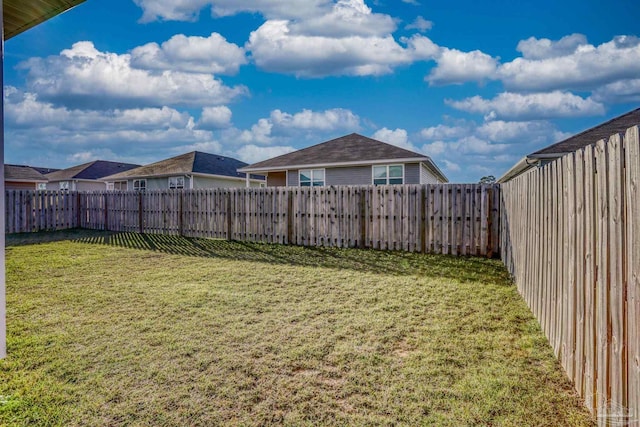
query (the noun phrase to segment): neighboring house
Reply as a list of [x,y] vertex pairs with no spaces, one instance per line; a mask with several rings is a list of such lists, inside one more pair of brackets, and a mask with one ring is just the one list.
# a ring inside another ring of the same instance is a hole
[[31,190],[46,189],[47,178],[37,169],[44,169],[20,165],[11,165],[5,164],[4,168],[5,188],[7,190]]
[[267,175],[267,186],[303,186],[347,185],[419,184],[446,183],[447,179],[430,157],[354,133],[287,154],[240,168],[239,172],[257,173]]
[[594,127],[586,130],[571,137],[542,149],[528,155],[522,159],[497,180],[500,183],[504,183],[530,170],[535,167],[539,167],[549,163],[563,156],[595,143],[601,139],[606,139],[617,133],[624,132],[629,128],[636,125],[640,125],[640,108],[638,108]]
[[140,165],[124,163],[98,160],[46,174],[45,176],[48,180],[47,186],[47,190],[93,191],[104,191],[106,187],[104,182],[99,180],[101,178],[138,167]]
[[236,159],[219,155],[195,151],[103,178],[102,181],[107,182],[107,189],[114,190],[132,190],[141,191],[146,190],[179,189],[218,188],[244,187],[246,181],[253,187],[260,187],[265,185],[264,176],[252,175],[247,179],[246,174],[237,172],[239,168],[248,165]]

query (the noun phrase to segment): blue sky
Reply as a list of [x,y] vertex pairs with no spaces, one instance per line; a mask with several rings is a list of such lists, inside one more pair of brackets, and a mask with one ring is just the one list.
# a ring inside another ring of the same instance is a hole
[[7,162],[61,168],[96,159],[147,163],[194,150],[225,154],[251,163],[354,132],[430,155],[452,182],[475,182],[485,175],[500,175],[524,155],[640,106],[640,2],[628,0],[449,2],[424,0],[117,0],[87,2],[5,43],[5,156]]

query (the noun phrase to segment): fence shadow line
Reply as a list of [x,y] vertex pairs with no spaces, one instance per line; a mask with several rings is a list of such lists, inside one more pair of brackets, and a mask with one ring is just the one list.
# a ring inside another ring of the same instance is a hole
[[130,232],[111,232],[79,230],[49,232],[7,236],[7,245],[43,244],[58,241],[69,241],[86,244],[93,244],[113,246],[136,250],[160,252],[173,255],[217,259],[225,259],[254,262],[264,262],[272,264],[352,270],[368,273],[399,276],[412,275],[434,278],[440,278],[465,282],[475,281],[490,284],[501,284],[510,285],[509,275],[499,260],[476,257],[456,257],[449,255],[439,255],[368,249],[348,249],[332,247],[309,247],[251,242],[230,241],[221,239],[193,238],[175,235],[145,234]]

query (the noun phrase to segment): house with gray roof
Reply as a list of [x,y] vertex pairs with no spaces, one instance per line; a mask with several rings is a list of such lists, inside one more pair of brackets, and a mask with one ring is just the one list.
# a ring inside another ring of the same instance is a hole
[[48,179],[37,169],[45,169],[43,168],[38,168],[22,165],[15,165],[5,164],[4,168],[5,190],[32,190],[45,189]]
[[90,191],[104,191],[106,187],[104,182],[100,181],[101,178],[138,167],[140,165],[100,160],[97,160],[46,174],[45,176],[48,180],[46,190],[53,190]]
[[448,182],[447,178],[429,156],[417,153],[354,133],[241,168],[239,172],[255,173],[267,175],[267,186],[300,186],[355,185],[426,184]]
[[111,190],[134,190],[138,191],[149,190],[177,189],[221,188],[244,187],[248,181],[250,187],[260,187],[266,184],[263,176],[253,174],[248,177],[237,170],[248,164],[230,157],[196,151],[191,152],[102,178],[102,181],[107,183],[107,188]]
[[543,166],[565,155],[576,151],[589,145],[594,144],[601,139],[606,139],[617,133],[625,132],[629,128],[636,125],[640,125],[640,108],[638,108],[615,118],[579,133],[566,139],[539,150],[526,156],[517,163],[496,181],[502,183],[506,182],[530,170],[535,167]]

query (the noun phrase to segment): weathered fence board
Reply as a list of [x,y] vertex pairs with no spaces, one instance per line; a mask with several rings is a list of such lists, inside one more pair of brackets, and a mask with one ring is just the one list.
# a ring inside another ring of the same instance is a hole
[[502,259],[514,278],[519,291],[537,317],[559,360],[589,409],[598,416],[598,425],[625,422],[640,422],[640,187],[640,138],[637,126],[628,130],[625,135],[614,135],[525,174],[501,186],[501,223]]
[[307,246],[359,247],[411,251],[423,251],[446,254],[492,256],[499,253],[499,234],[498,185],[463,185],[345,186],[333,187],[293,188],[174,190],[139,192],[92,192],[88,193],[7,191],[7,233],[13,233],[63,229],[76,227],[99,230],[207,237],[274,243],[291,243]]

